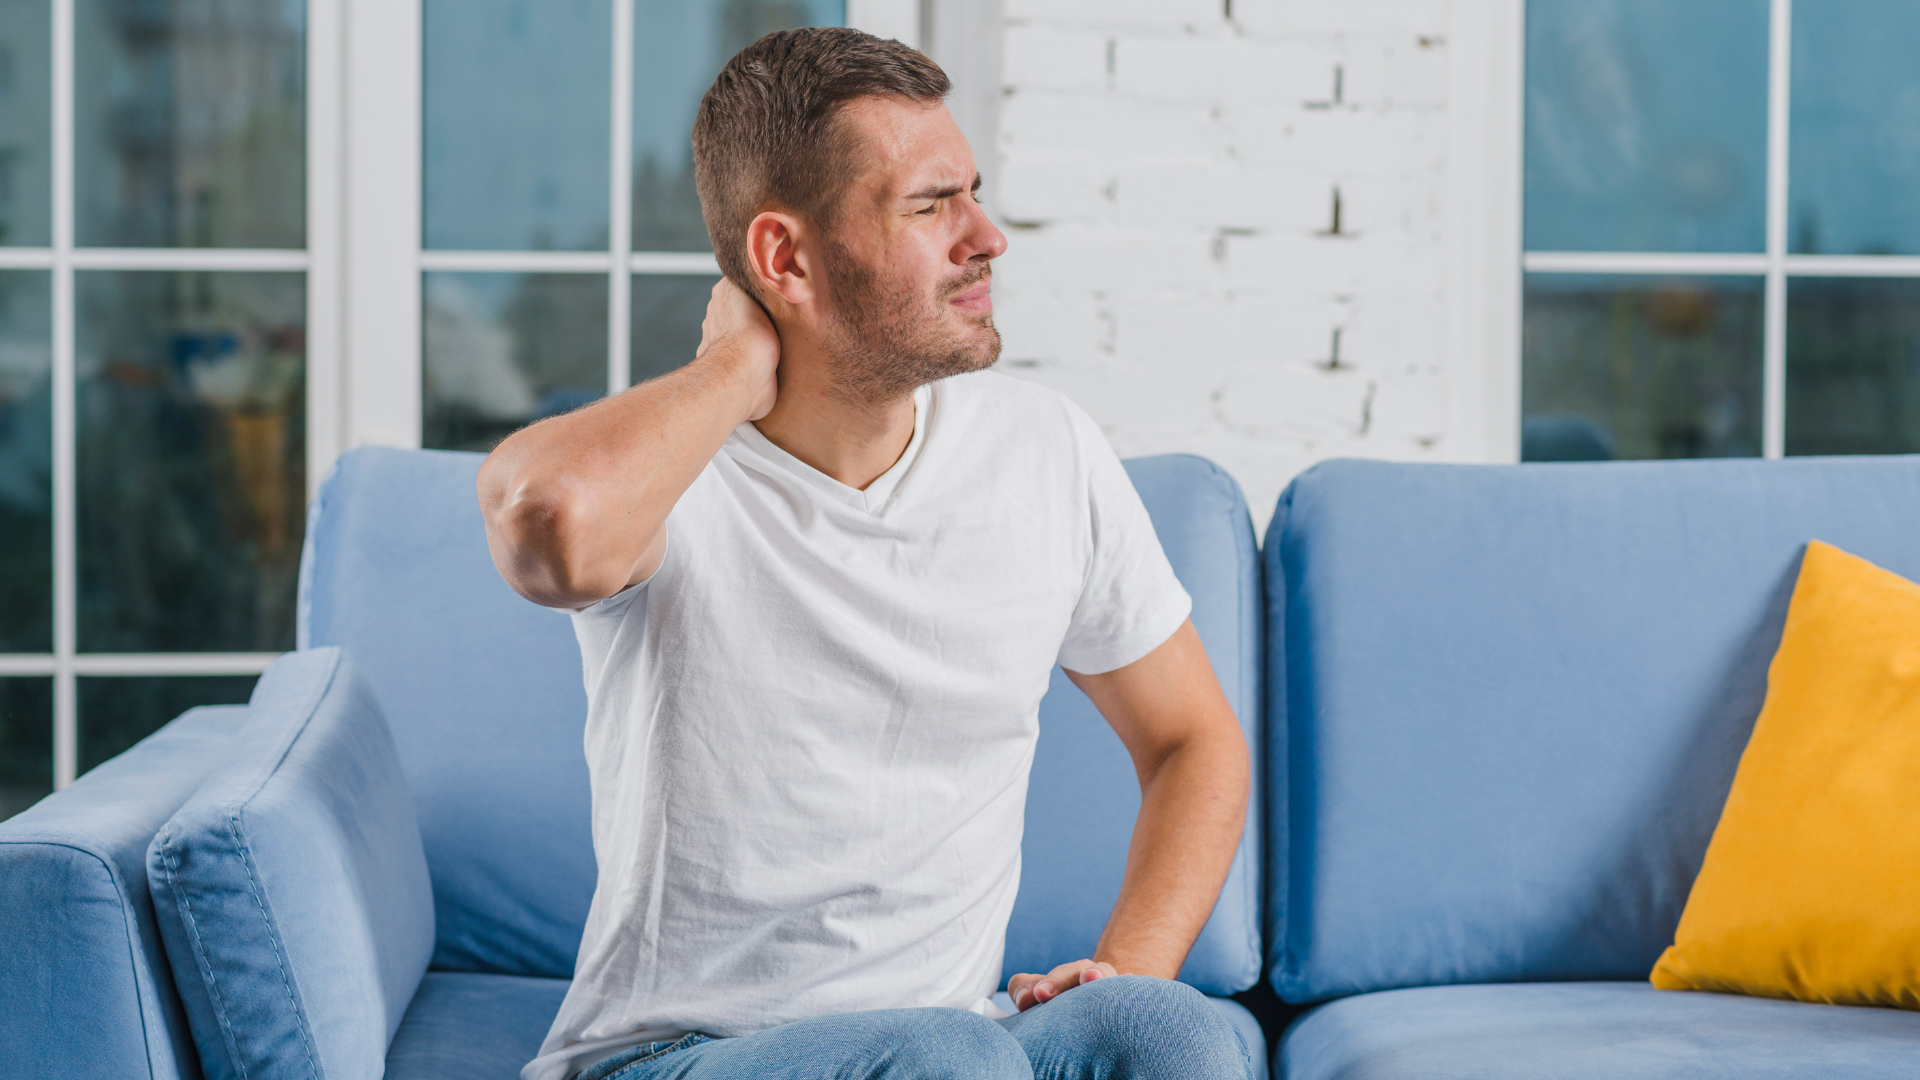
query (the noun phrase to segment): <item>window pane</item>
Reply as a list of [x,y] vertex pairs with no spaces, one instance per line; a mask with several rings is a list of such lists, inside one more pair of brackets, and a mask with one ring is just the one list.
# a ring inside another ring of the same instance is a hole
[[78,640],[81,651],[276,651],[293,648],[295,580],[303,533],[305,491],[304,274],[269,273],[80,272],[76,275],[77,333]]
[[711,249],[698,202],[692,171],[690,133],[699,102],[721,68],[738,50],[767,33],[799,26],[844,24],[845,0],[636,0],[633,85],[633,249],[637,251],[703,251]]
[[190,708],[203,705],[247,703],[258,676],[168,676],[80,678],[77,687],[77,771],[81,774],[119,754]]
[[0,819],[10,818],[52,792],[53,775],[53,731],[52,678],[0,678]]
[[81,246],[189,246],[299,248],[305,244],[305,4],[300,0],[226,0],[217,4],[77,0],[75,7],[75,237]]
[[1757,456],[1761,450],[1763,291],[1761,278],[1666,279],[1532,274],[1526,276],[1523,351],[1523,461]]
[[0,4],[0,245],[40,246],[50,244],[51,136],[50,91],[51,3],[41,0]]
[[44,271],[0,271],[0,652],[48,652],[52,651],[51,320],[50,275]]
[[629,381],[634,385],[677,368],[692,360],[701,340],[701,325],[714,284],[720,279],[718,275],[635,275],[632,280],[631,303],[631,343]]
[[608,241],[612,14],[610,0],[424,0],[424,247],[439,249],[524,250],[606,249]]
[[599,274],[519,274],[434,272],[423,275],[424,378],[423,445],[429,448],[487,451],[508,433],[535,420],[564,412],[604,396],[607,386],[607,277]]
[[1769,8],[1761,0],[1529,0],[1526,31],[1525,246],[1532,250],[1760,252],[1764,249],[1768,80]]
[[1871,454],[1920,453],[1920,279],[1791,279],[1788,288],[1788,339],[1785,447],[1787,454]]
[[1826,0],[1796,5],[1793,17],[1789,240],[1792,252],[1809,254],[1920,254],[1920,142],[1920,6],[1906,0]]

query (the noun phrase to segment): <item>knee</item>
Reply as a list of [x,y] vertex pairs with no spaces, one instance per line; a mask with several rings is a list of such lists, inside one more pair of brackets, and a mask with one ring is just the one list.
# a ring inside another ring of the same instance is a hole
[[899,1019],[870,1033],[864,1052],[855,1056],[868,1064],[857,1075],[864,1080],[1031,1080],[1031,1065],[1019,1044],[1004,1028],[982,1016],[957,1009],[929,1008],[898,1011]]
[[1144,1079],[1201,1077],[1234,1080],[1250,1077],[1250,1057],[1240,1034],[1215,1005],[1193,987],[1169,980],[1137,976],[1119,976],[1080,986],[1058,999],[1062,1003],[1080,995],[1080,1025],[1085,1035],[1119,1075]]

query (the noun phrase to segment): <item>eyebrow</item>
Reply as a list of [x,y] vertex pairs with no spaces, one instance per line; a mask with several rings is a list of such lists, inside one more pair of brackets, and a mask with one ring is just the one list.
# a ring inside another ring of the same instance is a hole
[[917,201],[950,198],[968,191],[978,191],[982,183],[981,175],[976,172],[969,187],[950,184],[929,187],[908,194],[903,198],[908,201]]

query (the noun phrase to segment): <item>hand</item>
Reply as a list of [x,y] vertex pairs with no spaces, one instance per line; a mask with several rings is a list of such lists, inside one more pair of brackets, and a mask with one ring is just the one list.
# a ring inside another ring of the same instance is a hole
[[777,331],[762,306],[727,278],[723,277],[714,286],[702,325],[702,338],[694,359],[706,357],[710,351],[718,351],[747,366],[746,374],[752,397],[746,421],[762,419],[772,408],[778,393],[777,373],[780,356],[780,342]]
[[1045,975],[1027,974],[1016,974],[1009,980],[1008,991],[1018,1011],[1023,1012],[1036,1005],[1043,1004],[1074,986],[1119,974],[1111,964],[1083,959],[1057,967]]

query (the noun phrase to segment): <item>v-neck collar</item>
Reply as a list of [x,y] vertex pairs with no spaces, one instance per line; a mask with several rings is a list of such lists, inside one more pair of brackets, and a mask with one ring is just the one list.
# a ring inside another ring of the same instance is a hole
[[925,436],[933,391],[931,385],[924,385],[913,392],[915,415],[913,433],[907,446],[893,465],[863,490],[842,483],[794,456],[771,441],[751,422],[742,423],[734,430],[732,438],[759,458],[795,476],[833,498],[869,514],[876,514],[888,501],[916,460]]

